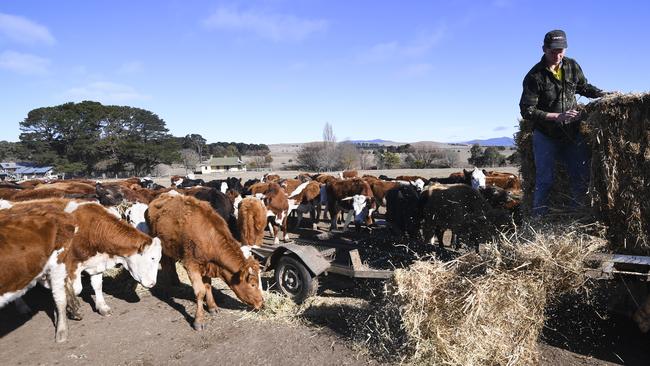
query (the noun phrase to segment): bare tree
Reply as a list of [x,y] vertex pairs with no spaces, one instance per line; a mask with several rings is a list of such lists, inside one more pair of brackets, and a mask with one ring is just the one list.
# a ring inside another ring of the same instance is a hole
[[324,145],[320,143],[310,143],[302,145],[298,151],[297,155],[296,160],[297,165],[302,168],[311,171],[320,171],[322,168],[322,156],[324,152]]
[[408,154],[406,159],[413,168],[427,168],[431,167],[434,161],[443,157],[443,155],[441,151],[428,146],[420,146],[412,149]]
[[449,149],[443,153],[444,156],[442,160],[448,168],[449,167],[458,167],[460,162],[460,155],[457,151]]
[[200,162],[200,158],[197,152],[192,149],[184,149],[180,152],[182,164],[187,172],[193,172],[196,166]]
[[326,122],[326,123],[323,130],[323,140],[326,144],[329,143],[335,143],[336,141],[336,137],[334,134],[332,126],[329,122]]
[[361,170],[366,170],[370,168],[372,166],[374,158],[373,154],[366,151],[361,150],[359,156],[359,166]]
[[348,141],[344,141],[337,145],[337,149],[339,165],[342,169],[351,169],[355,168],[358,164],[360,155],[359,149],[352,143]]
[[336,137],[333,131],[332,125],[328,121],[325,125],[323,129],[323,150],[320,156],[320,161],[319,166],[324,170],[330,171],[337,170],[339,163],[336,148]]
[[255,150],[253,151],[249,151],[249,157],[248,162],[251,167],[256,168],[264,168],[268,167],[273,160],[269,153],[263,150]]

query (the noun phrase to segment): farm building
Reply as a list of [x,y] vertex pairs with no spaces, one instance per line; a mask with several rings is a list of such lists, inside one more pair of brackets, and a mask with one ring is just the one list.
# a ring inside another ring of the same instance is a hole
[[0,180],[11,179],[22,179],[45,178],[50,178],[54,176],[54,167],[50,166],[44,166],[42,167],[29,163],[2,162],[0,165]]
[[200,164],[199,165],[196,173],[207,174],[218,172],[246,171],[246,165],[240,158],[236,157],[213,157],[211,156],[208,160]]

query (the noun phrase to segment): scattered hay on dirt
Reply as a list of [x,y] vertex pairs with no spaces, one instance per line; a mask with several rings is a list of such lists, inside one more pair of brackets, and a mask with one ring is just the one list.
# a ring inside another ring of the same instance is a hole
[[300,317],[304,312],[310,302],[310,299],[300,305],[297,304],[286,295],[270,291],[265,291],[264,296],[264,305],[260,310],[256,311],[247,312],[243,314],[242,319],[251,319],[261,321],[279,322],[296,325],[301,323]]
[[420,364],[475,365],[491,365],[536,364],[538,359],[537,342],[544,323],[544,309],[557,297],[566,292],[578,292],[588,286],[583,270],[585,258],[605,244],[604,240],[586,235],[578,228],[571,230],[534,229],[530,227],[523,232],[519,232],[490,245],[481,255],[469,254],[447,263],[436,261],[415,263],[410,269],[397,270],[392,281],[387,284],[385,297],[374,305],[369,318],[363,323],[364,329],[355,337],[388,360]]

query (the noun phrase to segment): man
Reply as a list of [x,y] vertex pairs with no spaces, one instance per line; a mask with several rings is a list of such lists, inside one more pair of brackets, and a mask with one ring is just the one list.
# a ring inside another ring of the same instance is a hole
[[554,179],[554,168],[556,159],[560,159],[566,166],[570,180],[573,206],[584,204],[588,185],[590,152],[579,130],[580,119],[575,96],[576,93],[591,98],[596,98],[605,95],[603,91],[588,83],[577,61],[564,56],[568,45],[565,32],[561,30],[554,30],[547,33],[544,38],[542,59],[526,75],[523,82],[523,91],[520,102],[521,115],[525,119],[533,121],[533,148],[536,171],[533,204],[533,216],[542,216],[548,212],[548,198]]

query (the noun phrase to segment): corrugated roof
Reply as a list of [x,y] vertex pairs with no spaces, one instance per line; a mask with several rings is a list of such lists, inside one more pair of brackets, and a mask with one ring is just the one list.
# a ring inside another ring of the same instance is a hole
[[239,158],[235,157],[230,157],[214,158],[214,157],[203,163],[203,165],[216,166],[233,166],[244,165],[244,164]]
[[53,169],[53,167],[49,166],[45,167],[21,167],[17,168],[15,173],[18,174],[43,174]]

